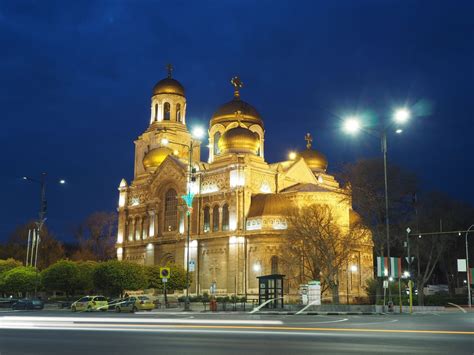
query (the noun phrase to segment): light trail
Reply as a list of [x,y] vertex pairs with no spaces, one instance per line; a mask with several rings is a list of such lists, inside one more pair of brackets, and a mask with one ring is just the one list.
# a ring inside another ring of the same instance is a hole
[[[189,321],[195,321],[213,323],[207,320],[185,319],[180,320],[172,319],[165,319],[167,324],[159,324],[160,320],[156,319],[144,320],[146,319],[119,318],[111,319],[97,318],[51,317],[50,319],[43,317],[3,317],[0,320],[0,328],[7,329],[80,330],[111,331],[153,331],[158,332],[162,331],[173,332],[228,332],[232,333],[239,332],[246,332],[254,334],[261,333],[284,334],[298,334],[302,333],[312,335],[327,333],[352,333],[411,334],[467,335],[474,335],[474,331],[427,330],[391,329],[349,328],[300,327],[290,326],[248,325],[206,325],[193,323]],[[245,321],[239,320],[238,323],[253,322],[280,322],[278,321]],[[177,324],[183,320],[186,324]]]

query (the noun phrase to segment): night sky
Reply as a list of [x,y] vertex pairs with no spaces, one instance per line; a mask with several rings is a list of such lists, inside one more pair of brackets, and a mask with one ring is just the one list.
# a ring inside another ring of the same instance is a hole
[[[188,126],[206,125],[218,106],[232,98],[231,76],[238,74],[243,81],[242,98],[256,107],[264,119],[266,161],[285,160],[290,149],[304,149],[306,131],[313,134],[315,148],[326,154],[329,160],[329,172],[334,172],[343,164],[360,158],[380,156],[380,141],[367,135],[349,137],[341,133],[341,120],[345,115],[357,113],[373,120],[386,118],[399,104],[412,108],[413,118],[400,135],[391,134],[388,139],[389,160],[417,173],[424,189],[437,189],[463,200],[473,203],[474,103],[474,1],[385,1],[381,0],[321,1],[188,1],[6,1],[0,0],[0,155],[1,169],[0,240],[5,240],[16,226],[36,217],[39,206],[39,186],[20,180],[23,175],[39,176],[42,171],[48,171],[48,224],[60,239],[71,239],[73,227],[94,211],[115,209],[118,198],[117,186],[123,176],[130,182],[133,174],[134,139],[147,128],[150,114],[150,96],[153,85],[166,76],[165,65],[170,62],[175,66],[174,77],[186,87]],[[67,178],[68,185],[57,185],[58,178]],[[207,150],[201,157],[207,159]]]

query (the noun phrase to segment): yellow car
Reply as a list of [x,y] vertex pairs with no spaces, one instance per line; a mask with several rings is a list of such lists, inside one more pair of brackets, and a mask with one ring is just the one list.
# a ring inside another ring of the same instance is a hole
[[115,311],[118,312],[127,311],[132,312],[136,312],[141,310],[145,310],[150,311],[154,308],[154,304],[150,298],[146,296],[133,296],[126,298],[119,302],[115,307]]
[[94,310],[107,311],[108,309],[108,303],[107,299],[103,296],[85,296],[75,302],[71,305],[71,309],[73,312],[80,311],[96,311]]

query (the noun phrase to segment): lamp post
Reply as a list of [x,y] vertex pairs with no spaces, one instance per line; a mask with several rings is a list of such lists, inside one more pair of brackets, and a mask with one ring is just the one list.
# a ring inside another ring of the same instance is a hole
[[468,234],[474,226],[474,224],[468,228],[468,229],[465,234],[465,239],[466,259],[466,264],[467,278],[468,298],[468,305],[470,309],[472,307],[471,290],[471,285],[470,274],[469,263],[468,244]]
[[[190,243],[191,221],[192,202],[193,200],[194,194],[192,190],[192,185],[194,174],[192,164],[192,158],[193,152],[194,142],[193,138],[199,139],[203,137],[204,133],[203,129],[199,127],[195,127],[192,132],[190,143],[188,147],[189,152],[188,161],[188,175],[187,182],[186,195],[181,196],[186,203],[187,207],[187,222],[186,249],[186,288],[185,307],[185,311],[190,310],[189,293],[189,289],[190,273],[189,268],[190,260]],[[163,139],[162,142],[163,146],[168,144],[168,139]],[[183,145],[180,143],[174,142],[174,144],[178,144]]]
[[[47,205],[46,194],[46,178],[47,174],[43,171],[39,179],[32,178],[27,176],[23,176],[23,180],[32,182],[40,185],[40,203],[39,216],[38,222],[36,222],[37,229],[36,242],[36,250],[31,249],[32,259],[33,261],[33,254],[34,252],[35,261],[34,266],[36,271],[34,296],[37,297],[38,275],[37,260],[38,256],[38,252],[42,228],[46,220]],[[67,182],[63,179],[59,179],[59,184],[64,184]]]
[[[388,265],[388,272],[387,279],[391,276],[390,263],[390,231],[389,210],[388,191],[387,156],[387,132],[391,125],[387,123],[383,125],[378,129],[371,129],[363,128],[369,132],[374,132],[380,135],[381,143],[381,149],[383,154],[384,174],[384,185],[385,207],[386,242]],[[359,118],[355,116],[347,118],[344,122],[343,127],[344,131],[349,134],[355,134],[363,129]],[[409,110],[405,108],[400,108],[394,112],[391,122],[392,121],[397,124],[404,124],[409,120],[410,116]],[[399,127],[394,131],[398,134],[403,132]],[[388,287],[389,295],[389,300],[391,300],[391,292],[390,287]],[[384,299],[385,297],[385,291],[384,293]]]

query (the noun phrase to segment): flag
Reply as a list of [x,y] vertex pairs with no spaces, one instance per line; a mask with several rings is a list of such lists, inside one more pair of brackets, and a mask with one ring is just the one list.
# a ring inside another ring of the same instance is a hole
[[474,284],[473,280],[474,278],[474,268],[470,268],[469,271],[470,269],[469,280],[471,285]]
[[396,278],[400,278],[401,276],[401,258],[393,257],[391,257],[390,260],[390,271],[391,277]]
[[382,277],[387,276],[388,272],[388,262],[387,257],[384,257],[382,261],[382,257],[377,257],[377,277]]

